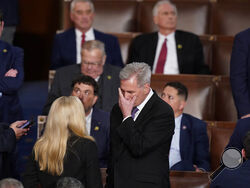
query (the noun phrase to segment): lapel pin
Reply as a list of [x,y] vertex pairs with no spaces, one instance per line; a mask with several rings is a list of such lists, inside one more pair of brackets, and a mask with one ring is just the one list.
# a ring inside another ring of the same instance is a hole
[[7,51],[7,49],[3,49],[3,53],[6,53]]
[[99,126],[95,126],[94,129],[95,131],[99,131]]
[[182,128],[184,130],[188,129],[187,128],[187,126],[183,125]]
[[180,44],[178,44],[177,47],[178,49],[182,49],[182,45]]
[[111,80],[112,77],[109,75],[107,77],[108,80]]

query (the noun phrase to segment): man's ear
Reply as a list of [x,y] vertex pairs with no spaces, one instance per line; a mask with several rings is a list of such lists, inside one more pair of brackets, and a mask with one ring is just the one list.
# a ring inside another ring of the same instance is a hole
[[186,101],[185,100],[181,100],[179,110],[183,111],[186,105]]
[[94,97],[93,101],[92,106],[94,106],[98,99],[98,96],[94,96]]
[[102,65],[104,65],[106,61],[106,55],[104,55],[102,59]]
[[243,159],[244,158],[246,158],[246,155],[244,147],[241,151]]

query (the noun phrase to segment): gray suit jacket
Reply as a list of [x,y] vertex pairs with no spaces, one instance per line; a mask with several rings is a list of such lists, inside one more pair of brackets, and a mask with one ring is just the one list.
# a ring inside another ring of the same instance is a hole
[[[95,106],[96,107],[105,111],[110,112],[114,104],[118,103],[118,88],[120,84],[119,76],[120,68],[118,67],[107,64],[105,64],[104,67],[103,72],[98,81],[99,91],[99,97]],[[71,65],[58,69],[57,71],[50,90],[48,96],[47,101],[44,107],[43,112],[44,115],[47,115],[54,100],[62,96],[67,96],[71,95],[71,91],[72,91],[71,85],[72,81],[78,77],[82,74],[80,70],[81,66],[80,64],[73,64],[75,65]]]

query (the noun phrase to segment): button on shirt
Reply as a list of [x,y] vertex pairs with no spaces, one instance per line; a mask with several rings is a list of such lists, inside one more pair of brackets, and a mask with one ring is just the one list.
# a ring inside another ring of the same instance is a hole
[[[81,62],[81,48],[82,36],[82,32],[80,30],[76,29],[75,28],[76,38],[76,48],[77,46],[76,50],[77,64],[80,64]],[[85,34],[85,41],[95,40],[94,32],[93,28],[90,28]]]
[[169,156],[169,166],[170,168],[175,164],[181,161],[180,148],[180,135],[181,123],[182,115],[181,115],[176,118],[175,119],[175,125],[174,134],[172,138],[170,149]]
[[159,33],[158,34],[158,39],[156,53],[153,66],[153,71],[151,72],[155,73],[158,60],[162,46],[163,43],[166,38],[167,38],[167,54],[166,61],[164,67],[163,73],[166,74],[179,74],[179,69],[177,56],[176,47],[175,36],[175,32],[174,32],[170,34],[166,36],[165,36]]
[[92,108],[90,113],[87,117],[86,115],[86,126],[88,134],[89,135],[90,135],[91,129],[91,124],[92,116],[93,108]]

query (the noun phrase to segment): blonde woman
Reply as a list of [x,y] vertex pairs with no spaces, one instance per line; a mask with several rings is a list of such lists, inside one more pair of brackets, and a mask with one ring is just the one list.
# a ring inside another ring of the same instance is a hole
[[82,103],[80,101],[77,97],[69,96],[71,97],[61,97],[54,101],[49,113],[44,133],[40,139],[35,143],[30,161],[28,162],[26,171],[23,177],[24,188],[34,188],[40,185],[43,188],[55,188],[57,180],[61,177],[73,177],[79,180],[87,188],[102,188],[100,170],[98,165],[97,148],[93,138],[87,135],[85,124],[85,115]]

